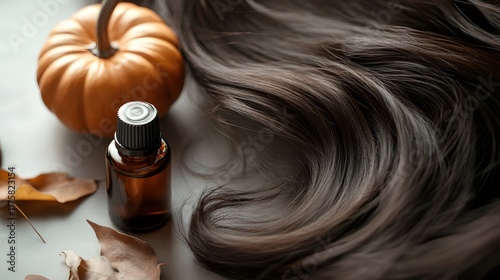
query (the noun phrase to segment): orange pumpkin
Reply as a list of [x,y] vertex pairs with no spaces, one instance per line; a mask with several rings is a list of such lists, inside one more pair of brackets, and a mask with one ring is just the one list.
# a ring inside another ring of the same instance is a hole
[[184,81],[184,66],[182,56],[178,49],[178,38],[156,13],[146,8],[130,3],[120,3],[116,0],[104,0],[102,6],[97,4],[86,7],[74,14],[70,19],[60,22],[51,32],[40,53],[37,78],[42,98],[47,107],[68,127],[77,131],[112,136],[114,132],[117,112],[120,106],[128,101],[139,100],[149,102],[157,108],[160,115],[164,115],[180,94]]

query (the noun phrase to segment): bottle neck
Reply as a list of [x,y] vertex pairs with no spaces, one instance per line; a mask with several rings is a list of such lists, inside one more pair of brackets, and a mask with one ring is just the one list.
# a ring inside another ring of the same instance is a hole
[[146,157],[150,156],[155,155],[157,154],[159,149],[161,149],[163,140],[160,137],[158,143],[151,147],[151,148],[143,150],[133,150],[122,146],[116,138],[115,139],[115,146],[120,153],[121,155],[129,157]]
[[161,138],[159,145],[157,148],[140,151],[136,151],[127,149],[122,146],[115,140],[115,146],[117,149],[118,153],[122,159],[124,161],[132,163],[149,162],[155,162],[163,158],[169,152],[169,148],[166,142]]

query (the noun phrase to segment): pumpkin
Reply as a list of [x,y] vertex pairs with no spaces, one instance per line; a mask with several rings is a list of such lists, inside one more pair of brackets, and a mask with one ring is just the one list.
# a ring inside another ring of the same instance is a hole
[[130,3],[120,3],[116,0],[104,0],[102,4],[90,5],[76,12],[71,18],[61,22],[54,27],[40,52],[38,63],[37,79],[43,101],[65,126],[77,131],[103,135],[109,137],[114,134],[117,112],[120,106],[129,101],[145,101],[154,105],[162,117],[180,94],[184,81],[184,65],[183,58],[178,48],[178,40],[175,34],[156,13],[149,9]]

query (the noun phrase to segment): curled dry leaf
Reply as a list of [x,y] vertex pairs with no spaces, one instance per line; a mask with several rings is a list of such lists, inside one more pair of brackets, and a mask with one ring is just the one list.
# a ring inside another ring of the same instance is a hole
[[[97,187],[95,180],[81,179],[76,179],[64,173],[50,173],[46,174],[43,174],[31,179],[23,179],[16,175],[15,200],[55,201],[62,203],[75,200],[95,192]],[[4,170],[0,170],[0,200],[7,200],[9,193],[9,185],[8,172]]]
[[[69,280],[94,280],[98,279],[113,280],[156,280],[160,279],[160,266],[157,262],[157,257],[155,252],[149,244],[137,238],[120,233],[110,228],[98,225],[92,222],[87,220],[94,230],[100,246],[100,256],[89,260],[82,259],[77,253],[70,251],[66,251],[62,252],[65,258],[65,262],[70,270]],[[47,278],[37,275],[27,275],[24,280],[48,280]]]
[[87,260],[82,259],[78,254],[72,251],[66,251],[62,253],[65,257],[66,264],[70,269],[70,275],[69,280],[97,279],[118,280],[118,272],[114,270],[113,266],[109,260],[102,256],[93,259]]
[[63,252],[67,266],[70,268],[70,275],[69,280],[92,280],[96,279],[119,280],[136,280],[140,279],[154,280],[160,278],[160,266],[157,262],[157,257],[155,252],[151,246],[145,242],[137,238],[120,233],[110,228],[101,226],[89,221],[88,222],[94,230],[99,243],[101,256],[93,259],[87,260],[82,259],[79,255],[71,251],[67,251]]

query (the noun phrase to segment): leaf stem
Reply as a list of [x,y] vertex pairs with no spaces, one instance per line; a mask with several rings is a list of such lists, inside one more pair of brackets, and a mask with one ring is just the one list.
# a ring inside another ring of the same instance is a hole
[[44,243],[46,243],[46,241],[44,239],[34,226],[24,212],[18,207],[16,203],[13,203],[13,204],[17,210],[21,213],[24,218],[25,218],[32,228],[37,234]]

